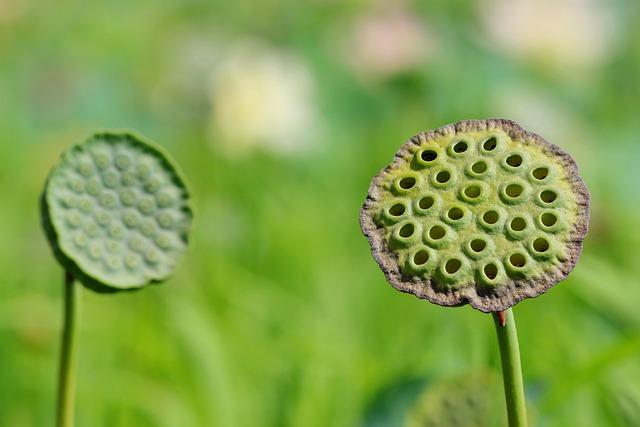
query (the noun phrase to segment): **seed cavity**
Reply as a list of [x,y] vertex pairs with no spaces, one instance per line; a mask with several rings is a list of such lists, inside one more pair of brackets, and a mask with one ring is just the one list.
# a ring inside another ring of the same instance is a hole
[[441,184],[447,183],[451,178],[451,173],[447,171],[440,171],[436,176],[436,181]]
[[416,179],[413,177],[405,177],[400,180],[399,183],[400,188],[405,189],[403,190],[408,190],[414,187],[416,183]]
[[436,160],[438,155],[436,151],[432,150],[426,150],[422,152],[420,156],[423,161],[428,162],[432,162]]
[[513,266],[519,268],[523,268],[526,264],[526,259],[524,255],[520,253],[513,253],[509,258],[509,263]]
[[523,162],[523,159],[521,155],[517,154],[513,154],[509,156],[508,156],[506,160],[506,163],[510,166],[515,168],[521,166]]
[[408,223],[401,227],[399,231],[399,236],[403,238],[407,238],[412,236],[414,234],[415,228],[413,224],[412,223]]
[[498,273],[498,269],[496,265],[492,263],[488,263],[490,264],[485,265],[484,269],[483,269],[485,276],[491,280],[495,279],[496,278]]
[[431,239],[436,240],[442,239],[445,235],[446,231],[442,226],[436,225],[429,230],[429,235]]
[[497,139],[494,137],[492,137],[488,139],[483,143],[483,149],[488,152],[490,152],[494,150],[497,146]]
[[459,259],[453,258],[447,261],[445,265],[445,271],[449,274],[454,274],[460,270],[461,266],[461,262]]
[[428,251],[424,250],[420,250],[413,256],[413,261],[415,265],[419,266],[423,265],[427,263],[429,259],[429,255]]
[[548,176],[549,170],[547,167],[539,167],[535,169],[532,172],[533,177],[538,180],[543,180]]

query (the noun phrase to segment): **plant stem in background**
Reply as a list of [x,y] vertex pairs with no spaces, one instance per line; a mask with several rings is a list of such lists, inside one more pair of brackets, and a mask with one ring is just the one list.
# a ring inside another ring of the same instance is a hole
[[502,364],[504,386],[508,416],[509,427],[527,427],[527,419],[524,390],[519,349],[516,326],[514,317],[511,307],[510,309],[501,312],[493,313],[498,340]]
[[76,333],[80,286],[75,285],[75,280],[72,274],[66,271],[64,282],[64,321],[60,357],[58,385],[57,416],[57,427],[72,427],[74,423],[74,410],[75,380],[74,376],[76,360]]

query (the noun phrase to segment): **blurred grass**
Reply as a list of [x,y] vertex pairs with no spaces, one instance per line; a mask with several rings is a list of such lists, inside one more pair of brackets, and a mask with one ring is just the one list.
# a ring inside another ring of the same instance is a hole
[[[78,1],[4,0],[0,7],[0,208],[0,275],[0,426],[51,426],[61,306],[61,274],[40,231],[36,200],[47,172],[65,146],[100,128],[132,128],[166,146],[185,169],[196,194],[197,216],[193,249],[171,283],[128,295],[102,296],[84,292],[78,391],[78,426],[359,426],[379,392],[406,378],[446,378],[499,366],[491,319],[468,308],[443,309],[391,290],[370,255],[367,242],[360,234],[356,216],[372,175],[389,161],[400,143],[419,131],[465,118],[507,116],[575,153],[592,195],[592,222],[582,261],[568,280],[544,296],[517,305],[524,368],[531,409],[542,426],[635,426],[640,418],[640,288],[637,249],[640,242],[639,96],[640,36],[637,6],[632,0],[607,3],[618,16],[618,36],[607,57],[587,67],[556,66],[511,56],[484,38],[479,3],[461,0],[401,5],[433,34],[439,49],[404,70],[386,75],[360,75],[345,62],[340,47],[354,22],[376,6],[366,2],[298,2],[102,1],[89,6]],[[314,144],[294,155],[273,150],[265,140],[238,158],[225,155],[209,113],[221,100],[209,96],[211,72],[233,46],[245,40],[257,40],[267,48],[288,52],[307,68],[316,93],[306,101],[315,109]]]

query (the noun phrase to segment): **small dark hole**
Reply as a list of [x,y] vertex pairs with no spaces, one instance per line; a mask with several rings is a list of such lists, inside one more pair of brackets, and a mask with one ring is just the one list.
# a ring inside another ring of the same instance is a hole
[[512,198],[516,198],[520,196],[521,195],[523,191],[523,187],[521,185],[517,184],[511,184],[506,187],[505,191],[507,195],[508,196]]
[[400,237],[407,238],[413,235],[415,229],[413,224],[409,223],[401,227],[399,231],[399,233]]
[[486,223],[491,225],[495,224],[499,220],[499,216],[498,212],[494,211],[487,211],[483,216],[483,221]]
[[479,162],[474,163],[471,168],[474,173],[481,174],[487,171],[487,166],[486,162],[482,161],[477,161]]
[[468,147],[467,143],[463,141],[459,141],[461,142],[456,143],[453,148],[454,152],[458,153],[462,153],[466,151],[467,151]]
[[548,175],[549,171],[547,167],[539,167],[535,169],[534,169],[532,173],[533,177],[538,180],[544,180]]
[[479,239],[475,239],[470,242],[470,246],[473,251],[476,252],[481,252],[485,249],[487,244],[485,240]]
[[509,260],[510,264],[516,267],[520,268],[525,266],[526,264],[526,259],[524,255],[520,253],[515,253],[510,256]]
[[420,208],[424,210],[428,209],[432,207],[434,203],[434,199],[430,196],[426,196],[421,199],[420,200],[418,204]]
[[446,233],[446,230],[442,227],[437,225],[432,227],[429,231],[429,236],[434,240],[438,240],[444,237]]
[[469,198],[474,199],[480,196],[481,192],[481,190],[479,186],[475,185],[474,186],[470,186],[468,187],[464,190],[464,194]]
[[429,259],[429,253],[425,250],[420,250],[414,255],[413,260],[415,264],[416,265],[421,266],[419,265],[424,265]]
[[395,204],[389,209],[389,213],[393,216],[400,216],[404,214],[405,210],[405,206],[402,204]]
[[491,280],[495,279],[497,277],[498,271],[497,267],[495,264],[492,263],[488,264],[484,267],[484,272],[487,277]]
[[437,152],[436,152],[433,150],[426,150],[421,153],[421,159],[426,162],[430,162],[434,161],[437,157]]
[[407,190],[412,188],[416,183],[416,179],[413,177],[406,177],[402,179],[401,179],[399,183],[399,186],[403,189]]
[[523,160],[521,156],[517,154],[514,154],[507,157],[506,161],[508,165],[514,167],[518,167],[522,164]]
[[485,151],[490,151],[494,150],[497,146],[497,141],[495,137],[492,137],[488,139],[483,143],[483,147]]
[[544,213],[541,217],[541,221],[545,226],[550,227],[556,224],[557,220],[557,218],[554,214],[550,213]]
[[457,259],[453,258],[448,260],[445,265],[445,269],[448,274],[453,274],[457,272],[461,267],[461,261]]
[[448,212],[448,217],[452,220],[458,220],[462,218],[464,214],[461,208],[453,207]]
[[549,248],[550,247],[549,243],[546,239],[542,238],[536,238],[533,243],[533,247],[536,252],[542,253],[546,252]]
[[526,227],[526,222],[523,218],[519,217],[517,217],[512,220],[510,224],[510,228],[514,231],[521,231],[525,229]]
[[540,195],[540,199],[545,203],[551,203],[555,201],[557,197],[557,195],[554,191],[548,190],[544,190]]
[[446,171],[440,171],[436,176],[436,180],[437,182],[442,184],[447,182],[450,180],[451,176],[450,172]]

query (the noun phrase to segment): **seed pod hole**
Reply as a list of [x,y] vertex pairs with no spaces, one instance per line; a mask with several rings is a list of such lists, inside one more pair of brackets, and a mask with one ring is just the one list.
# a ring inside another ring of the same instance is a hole
[[539,168],[535,168],[532,172],[532,176],[537,180],[543,180],[547,177],[549,173],[549,169],[546,167],[537,167]]
[[451,173],[448,171],[440,171],[436,176],[436,181],[441,184],[444,184],[448,182],[451,178]]
[[452,220],[456,221],[462,219],[464,215],[464,213],[461,209],[457,207],[453,207],[452,209],[451,207],[447,213],[447,217]]
[[405,177],[400,180],[399,183],[400,188],[405,189],[403,190],[408,190],[414,187],[416,183],[416,179],[413,177]]
[[471,199],[475,199],[479,197],[481,193],[481,187],[478,185],[472,185],[470,186],[469,186],[464,189],[464,193],[467,197]]
[[436,225],[429,230],[429,237],[434,240],[438,240],[443,238],[446,234],[446,231],[442,226]]
[[389,214],[396,217],[402,216],[405,213],[406,209],[404,205],[400,203],[396,203],[398,204],[395,204],[389,208]]
[[553,203],[557,198],[557,194],[555,191],[551,190],[545,190],[540,193],[540,199],[543,203],[548,204]]
[[429,258],[429,252],[423,249],[415,253],[414,258],[413,256],[413,261],[416,266],[420,266],[425,264],[428,262]]
[[519,184],[511,184],[506,187],[505,191],[506,195],[510,197],[511,198],[515,198],[519,197],[522,193],[523,191],[523,187]]
[[483,270],[485,275],[488,279],[493,280],[497,277],[498,273],[498,269],[497,265],[493,263],[488,263],[490,264],[485,265]]
[[424,150],[420,155],[421,159],[426,162],[432,162],[436,160],[438,156],[437,152],[433,150]]
[[478,174],[482,174],[486,172],[488,168],[487,163],[484,161],[480,161],[473,163],[473,164],[471,168],[474,173]]
[[482,146],[485,151],[490,152],[496,149],[497,145],[497,140],[495,137],[491,137],[484,142]]
[[473,251],[478,253],[483,251],[487,246],[487,242],[485,240],[481,239],[474,239],[470,242],[470,246]]
[[455,258],[450,258],[445,264],[445,271],[449,274],[454,274],[459,271],[462,265],[461,261],[459,259]]
[[510,226],[511,230],[518,232],[519,231],[523,231],[527,226],[527,224],[524,218],[520,217],[516,217],[510,222]]
[[482,218],[484,222],[490,225],[493,225],[497,223],[499,219],[499,215],[497,211],[493,210],[490,210],[484,213]]
[[414,234],[415,230],[415,226],[411,223],[407,223],[400,228],[398,235],[403,238],[408,238],[412,236]]
[[547,227],[551,227],[557,223],[557,217],[555,214],[551,213],[543,213],[540,219],[541,219],[542,224]]
[[468,144],[464,141],[458,141],[453,147],[453,151],[456,153],[463,153],[467,151],[468,149]]
[[420,199],[418,204],[421,209],[426,210],[430,208],[434,205],[434,198],[430,196],[426,196]]
[[513,266],[517,268],[521,268],[525,266],[527,262],[526,258],[523,254],[519,253],[515,253],[510,255],[509,259],[509,263]]
[[549,241],[547,239],[540,237],[541,238],[536,238],[533,242],[533,248],[536,252],[540,253],[544,253],[548,251],[550,247]]
[[521,155],[517,154],[513,154],[509,156],[508,156],[506,160],[506,163],[510,166],[515,168],[521,166],[523,162],[523,159]]

